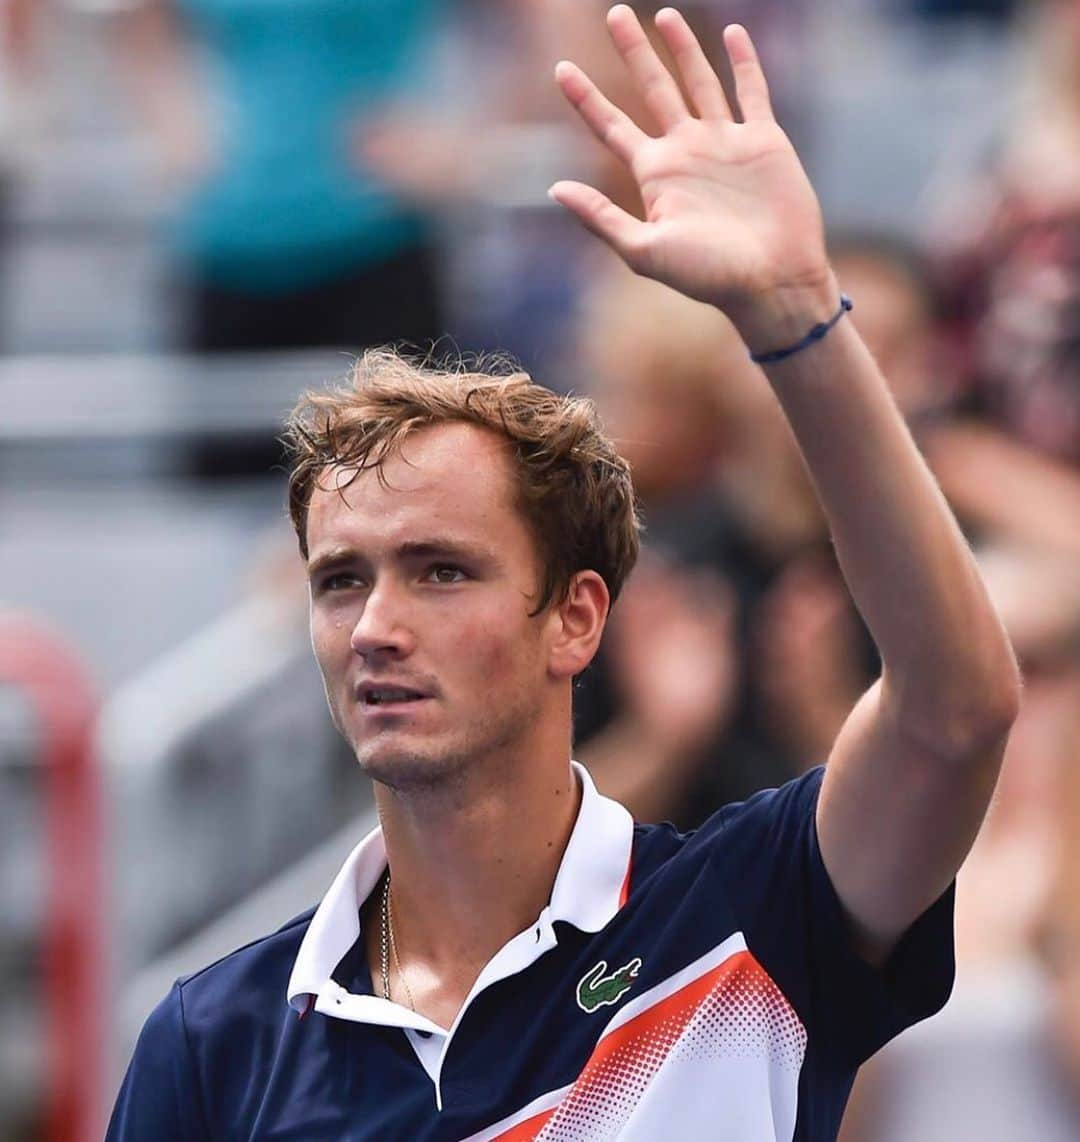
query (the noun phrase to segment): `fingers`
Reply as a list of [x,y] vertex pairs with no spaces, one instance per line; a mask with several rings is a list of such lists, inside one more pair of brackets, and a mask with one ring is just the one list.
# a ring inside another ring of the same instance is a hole
[[732,115],[722,85],[696,37],[681,13],[671,8],[663,8],[656,14],[656,26],[675,59],[685,88],[698,114],[705,119],[731,121]]
[[632,259],[640,241],[640,232],[645,224],[614,204],[598,190],[581,183],[569,181],[559,181],[548,190],[549,197],[571,211],[589,231],[606,242],[634,268]]
[[[650,43],[635,13],[624,3],[611,8],[607,18],[612,39],[636,83],[645,102],[663,130],[667,131],[691,115],[679,86]],[[679,75],[696,112],[705,120],[730,121],[733,113],[719,79],[684,16],[673,8],[662,8],[656,15],[656,25],[678,68]],[[592,131],[624,161],[629,162],[633,151],[649,138],[632,119],[610,102],[578,67],[563,60],[556,68],[556,79],[565,96],[573,104]],[[725,28],[724,39],[735,79],[736,93],[744,122],[774,121],[767,82],[752,40],[744,27],[735,23]]]
[[627,66],[647,106],[665,132],[689,116],[689,112],[677,84],[649,41],[635,13],[624,3],[612,8],[608,14],[608,25],[612,40]]
[[745,28],[736,23],[727,27],[724,32],[724,39],[735,79],[736,92],[744,122],[763,121],[773,121],[773,115],[767,83],[754,46]]
[[630,163],[634,151],[649,138],[625,113],[615,106],[577,66],[567,61],[561,61],[555,68],[555,77],[561,91],[595,135],[622,161]]

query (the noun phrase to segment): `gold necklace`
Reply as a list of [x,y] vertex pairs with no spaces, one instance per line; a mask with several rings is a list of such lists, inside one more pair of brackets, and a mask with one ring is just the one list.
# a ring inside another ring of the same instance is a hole
[[416,1008],[410,988],[402,970],[398,955],[393,926],[392,915],[390,876],[388,871],[385,880],[381,906],[380,943],[381,969],[383,996],[387,1001],[391,1001],[389,962],[391,956],[411,1010],[415,1012]]

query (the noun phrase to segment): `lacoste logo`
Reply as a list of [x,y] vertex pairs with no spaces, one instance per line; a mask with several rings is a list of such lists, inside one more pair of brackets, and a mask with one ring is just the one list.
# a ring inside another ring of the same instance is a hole
[[616,1003],[635,982],[642,963],[641,958],[636,958],[607,976],[607,960],[601,961],[582,977],[577,988],[577,1004],[587,1013],[592,1013],[600,1007]]

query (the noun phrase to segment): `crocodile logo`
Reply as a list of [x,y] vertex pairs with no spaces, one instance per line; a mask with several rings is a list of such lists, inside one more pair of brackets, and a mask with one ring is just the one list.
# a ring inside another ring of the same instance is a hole
[[576,995],[579,1007],[587,1013],[592,1013],[602,1006],[615,1004],[632,986],[638,975],[642,962],[640,958],[634,958],[630,962],[607,975],[607,960],[602,960],[586,973],[579,982]]

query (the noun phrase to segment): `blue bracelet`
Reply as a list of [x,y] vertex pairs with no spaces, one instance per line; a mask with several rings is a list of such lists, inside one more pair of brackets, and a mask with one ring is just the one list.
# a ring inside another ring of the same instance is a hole
[[798,343],[788,348],[761,354],[750,353],[751,360],[759,365],[776,363],[798,353],[823,339],[834,326],[841,320],[844,315],[853,309],[853,302],[847,294],[841,294],[840,310],[829,320],[818,324]]

